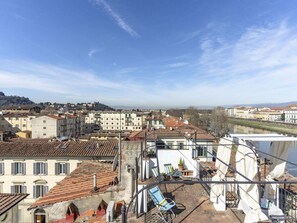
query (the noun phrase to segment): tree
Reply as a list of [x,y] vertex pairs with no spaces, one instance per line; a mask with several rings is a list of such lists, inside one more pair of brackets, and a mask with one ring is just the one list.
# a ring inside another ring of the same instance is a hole
[[221,137],[228,133],[229,129],[228,128],[228,119],[224,108],[222,107],[217,107],[213,109],[210,118],[210,123],[211,121],[210,128],[211,130],[216,136]]
[[191,124],[206,130],[208,130],[208,129],[210,125],[210,113],[206,110],[199,110],[194,107],[188,107],[185,112],[185,116],[186,116],[188,120]]

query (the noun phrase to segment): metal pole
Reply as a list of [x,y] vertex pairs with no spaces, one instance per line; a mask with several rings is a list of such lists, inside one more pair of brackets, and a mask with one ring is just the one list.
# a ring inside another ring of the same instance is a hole
[[136,172],[135,181],[135,187],[137,188],[135,188],[137,196],[136,197],[136,218],[140,217],[138,215],[138,160],[136,156],[135,161],[135,174]]
[[122,223],[126,223],[127,222],[126,219],[127,219],[126,212],[126,206],[124,203],[121,208],[121,215],[122,213],[121,217],[122,215],[121,222]]
[[122,166],[121,157],[122,150],[121,145],[121,132],[120,130],[119,137],[119,143],[118,147],[119,147],[118,153],[119,167],[119,180],[121,183],[121,177],[122,173],[121,168],[122,168],[121,164]]

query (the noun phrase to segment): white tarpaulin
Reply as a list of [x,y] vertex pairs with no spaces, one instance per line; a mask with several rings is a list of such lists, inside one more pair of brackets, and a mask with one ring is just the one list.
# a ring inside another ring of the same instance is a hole
[[[217,169],[216,175],[212,177],[212,181],[220,181],[224,179],[228,169],[228,166],[225,164],[229,164],[232,145],[232,143],[231,139],[225,138],[221,138],[223,139],[220,139],[218,148],[217,153],[217,157],[215,165]],[[216,203],[219,196],[223,193],[224,185],[222,184],[212,184],[211,187],[210,200],[215,203]],[[225,163],[222,163],[219,159],[223,161]]]
[[[238,205],[238,209],[243,210],[246,215],[244,223],[250,223],[257,222],[263,220],[268,220],[267,216],[262,212],[259,203],[259,193],[257,184],[239,184],[240,201]],[[257,175],[258,171],[257,162],[257,158],[254,151],[246,145],[245,141],[241,141],[241,145],[239,145],[236,155],[236,170],[250,180],[255,181],[253,180],[258,180]],[[237,172],[236,177],[236,181],[248,181],[242,176],[240,176]]]
[[[272,163],[269,169],[269,173],[266,177],[267,182],[268,181],[274,181],[275,178],[279,178],[283,175],[285,170],[286,162],[279,159],[287,160],[289,152],[289,149],[293,142],[291,141],[279,141],[277,142],[272,142],[270,148],[270,154],[279,158],[270,158],[270,159]],[[265,193],[264,197],[269,200],[274,200],[276,197],[276,184],[267,185],[265,189]]]

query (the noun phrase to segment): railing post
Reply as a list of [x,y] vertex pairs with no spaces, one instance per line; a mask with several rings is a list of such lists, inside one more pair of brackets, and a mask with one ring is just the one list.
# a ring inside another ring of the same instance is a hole
[[126,204],[122,205],[121,210],[122,218],[121,219],[121,223],[126,223],[127,222],[126,209],[126,205],[124,205]]

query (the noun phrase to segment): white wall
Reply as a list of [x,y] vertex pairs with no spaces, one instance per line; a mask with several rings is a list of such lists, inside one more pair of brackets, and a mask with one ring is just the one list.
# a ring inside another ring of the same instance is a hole
[[[59,158],[53,159],[36,159],[32,158],[24,160],[25,159],[10,159],[0,160],[0,162],[4,162],[4,168],[5,174],[0,176],[2,184],[3,193],[11,193],[11,185],[21,184],[27,187],[27,191],[30,195],[25,199],[19,203],[19,207],[22,217],[20,222],[25,223],[32,223],[33,215],[32,211],[27,211],[27,209],[36,199],[33,198],[33,186],[36,185],[33,181],[40,180],[44,180],[48,183],[44,185],[46,185],[50,189],[53,187],[67,175],[55,175],[55,162],[62,162],[69,163],[70,171],[68,172],[72,172],[82,160],[88,158],[83,158],[77,157],[79,158],[67,158],[69,159],[64,158],[58,159]],[[11,162],[26,162],[26,175],[11,175]],[[33,175],[33,162],[46,162],[48,165],[48,175]]]
[[[58,131],[58,120],[47,116],[42,116],[31,120],[32,126],[32,138],[46,138],[57,137]],[[45,120],[45,124],[44,122]],[[45,130],[44,128],[45,126]]]
[[[199,171],[198,162],[212,161],[212,158],[209,154],[209,157],[207,158],[202,157],[198,159],[193,159],[192,156],[192,151],[195,147],[194,146],[194,142],[184,139],[163,139],[161,140],[165,142],[165,145],[167,141],[171,141],[170,142],[174,141],[174,145],[177,145],[177,142],[179,142],[183,141],[185,145],[184,146],[185,149],[179,150],[181,149],[158,149],[158,156],[160,171],[162,174],[164,171],[164,164],[172,164],[173,168],[177,170],[180,158],[182,158],[184,162],[184,168],[188,170],[192,170],[193,172],[193,176],[195,177],[199,176]],[[154,142],[148,142],[148,149],[153,148],[154,150]],[[202,145],[207,145],[207,142],[198,142],[197,140],[197,144]],[[208,146],[208,152],[212,154],[212,146]],[[153,166],[158,164],[156,162]],[[176,148],[178,147],[174,147],[172,148]]]

